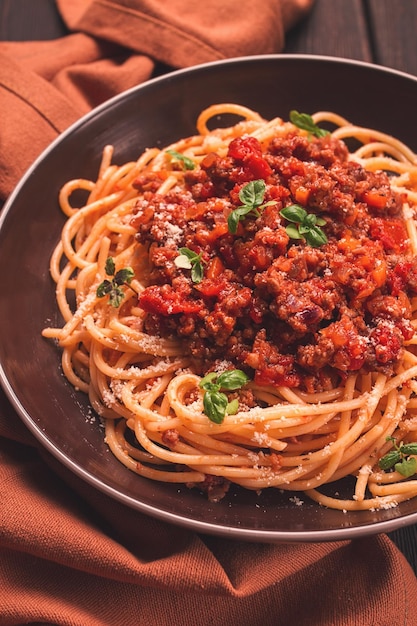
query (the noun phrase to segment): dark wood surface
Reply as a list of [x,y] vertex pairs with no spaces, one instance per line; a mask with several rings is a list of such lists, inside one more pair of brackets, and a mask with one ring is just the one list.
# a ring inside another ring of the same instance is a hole
[[[313,9],[307,18],[288,33],[284,52],[326,55],[350,58],[379,64],[417,75],[417,0],[316,0]],[[0,40],[20,40],[53,39],[66,34],[66,29],[56,9],[55,0],[0,0]]]
[[[313,54],[349,58],[382,65],[415,75],[417,75],[417,0],[316,0],[311,13],[287,34],[284,53]],[[0,40],[11,41],[53,39],[66,35],[66,29],[56,9],[54,0],[0,0]],[[396,531],[390,535],[406,556],[417,573],[417,526],[407,526]],[[351,97],[360,98],[360,93],[354,93]]]
[[288,34],[285,51],[289,52],[326,55],[344,57],[382,65],[412,74],[417,76],[417,38],[415,34],[417,25],[417,1],[411,0],[316,0],[311,15]]

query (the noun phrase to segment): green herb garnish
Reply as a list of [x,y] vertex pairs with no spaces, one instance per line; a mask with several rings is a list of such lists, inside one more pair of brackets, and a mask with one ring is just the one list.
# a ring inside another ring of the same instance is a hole
[[394,437],[387,437],[387,441],[393,442],[395,448],[379,459],[379,467],[384,470],[390,469],[394,466],[394,469],[405,477],[409,477],[415,474],[417,470],[417,462],[413,455],[417,455],[417,443],[403,444],[398,445]]
[[297,204],[293,204],[281,210],[280,215],[290,222],[286,227],[286,232],[291,239],[303,239],[312,247],[319,247],[328,241],[327,237],[320,227],[326,225],[326,220],[312,213],[310,215],[304,208]]
[[105,271],[108,276],[113,276],[112,280],[104,279],[98,286],[96,292],[97,297],[101,298],[108,294],[110,304],[117,309],[120,305],[125,295],[121,287],[123,285],[129,286],[134,276],[134,272],[132,268],[128,267],[121,269],[116,272],[114,259],[112,257],[108,257],[105,264]]
[[311,115],[304,113],[300,113],[295,110],[291,110],[289,116],[291,122],[300,129],[305,130],[311,134],[317,137],[323,137],[329,134],[329,131],[323,129],[318,126],[314,121]]
[[249,378],[242,370],[228,370],[218,375],[216,372],[211,372],[204,377],[200,383],[200,387],[205,391],[203,399],[204,412],[212,422],[219,424],[222,423],[226,414],[232,415],[237,413],[238,409],[238,402],[237,398],[229,402],[227,396],[222,390],[232,391],[240,389],[248,382]]
[[228,229],[230,233],[235,234],[237,230],[238,224],[246,215],[251,214],[256,217],[260,217],[260,211],[267,206],[275,204],[277,202],[273,200],[263,203],[266,189],[266,185],[263,179],[250,181],[239,191],[239,198],[242,203],[242,205],[233,210],[228,217]]
[[191,159],[183,154],[178,152],[174,150],[167,150],[166,153],[170,155],[176,161],[180,162],[184,168],[184,169],[188,170],[192,170],[195,168],[195,164],[192,159]]
[[200,283],[203,277],[203,266],[202,253],[198,254],[192,250],[186,247],[181,247],[179,250],[180,254],[176,257],[174,261],[175,265],[179,268],[186,269],[191,269],[191,278],[194,283]]

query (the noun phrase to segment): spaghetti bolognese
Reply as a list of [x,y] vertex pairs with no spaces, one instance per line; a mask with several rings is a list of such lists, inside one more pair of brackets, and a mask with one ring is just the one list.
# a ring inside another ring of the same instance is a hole
[[[70,180],[60,191],[60,206],[67,219],[49,265],[64,326],[44,329],[43,336],[56,340],[62,351],[62,370],[73,386],[85,392],[105,424],[105,440],[113,453],[128,469],[150,479],[197,486],[213,500],[222,498],[231,482],[253,491],[271,487],[304,493],[322,505],[342,510],[388,508],[417,495],[417,481],[414,477],[417,452],[417,234],[414,214],[417,201],[417,157],[403,142],[373,129],[357,127],[335,113],[321,112],[311,115],[292,111],[289,119],[265,120],[256,112],[236,104],[219,104],[203,110],[197,121],[197,133],[162,149],[147,149],[137,160],[120,165],[112,163],[113,146],[105,146],[97,180]],[[325,495],[319,488],[347,476],[355,477],[351,499]],[[88,197],[81,208],[71,206],[71,195],[81,189]],[[226,114],[238,116],[238,121],[223,128],[215,121]]]

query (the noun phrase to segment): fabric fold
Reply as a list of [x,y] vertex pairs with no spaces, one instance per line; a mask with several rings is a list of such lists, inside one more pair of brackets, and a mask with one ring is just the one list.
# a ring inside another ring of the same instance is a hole
[[[195,624],[227,626],[238,623],[249,626],[258,624],[343,625],[368,626],[372,624],[413,623],[411,616],[417,614],[417,592],[415,578],[405,559],[385,535],[367,537],[353,541],[306,544],[260,544],[202,535],[150,518],[128,508],[87,485],[52,459],[16,444],[3,447],[0,480],[3,496],[0,502],[0,585],[0,623],[21,623],[1,619],[12,615],[35,621],[92,626],[103,624],[135,623],[159,626],[165,624],[191,626]],[[131,622],[136,613],[142,621]]]
[[[57,7],[68,30],[68,35],[56,40],[36,42],[1,42],[0,105],[8,114],[2,129],[2,155],[8,155],[0,159],[0,199],[5,199],[34,160],[53,139],[85,113],[123,91],[148,80],[162,64],[165,70],[183,68],[228,57],[281,52],[284,42],[285,30],[307,13],[313,0],[264,0],[254,11],[252,0],[239,2],[239,10],[221,0],[195,4],[182,0],[167,2],[159,0],[57,0]],[[16,150],[16,137],[22,149]]]
[[284,31],[280,2],[265,0],[254,9],[252,0],[243,0],[239,6],[217,0],[205,3],[191,3],[186,0],[176,0],[172,3],[155,0],[128,1],[95,0],[87,3],[81,1],[70,4],[64,0],[57,0],[64,21],[72,30],[84,32],[125,46],[134,51],[140,51],[168,65],[175,67],[185,67],[228,57],[277,52],[283,47]]

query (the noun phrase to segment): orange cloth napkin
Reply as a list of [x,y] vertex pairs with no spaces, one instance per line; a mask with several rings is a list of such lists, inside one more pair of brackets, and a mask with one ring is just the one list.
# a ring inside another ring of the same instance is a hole
[[214,0],[199,2],[191,0],[57,0],[56,4],[69,31],[68,35],[58,40],[34,42],[0,42],[0,86],[1,138],[0,179],[0,198],[8,195],[23,173],[38,155],[56,136],[90,109],[122,91],[145,81],[162,68],[181,68],[228,57],[279,52],[283,48],[285,31],[308,12],[314,0],[263,0],[259,3],[249,0],[230,1]]
[[[384,626],[417,624],[417,580],[403,555],[385,535],[335,543],[282,545],[255,544],[197,534],[147,517],[112,500],[75,477],[44,452],[16,416],[4,395],[0,392],[0,625],[36,623],[84,626],[120,625],[173,626],[265,626],[274,625]],[[224,0],[197,2],[184,0],[56,0],[70,34],[57,41],[0,44],[0,198],[5,199],[27,167],[46,145],[82,114],[121,91],[146,80],[162,67],[177,68],[231,56],[280,52],[286,30],[307,13],[313,0],[239,0],[237,12]]]

